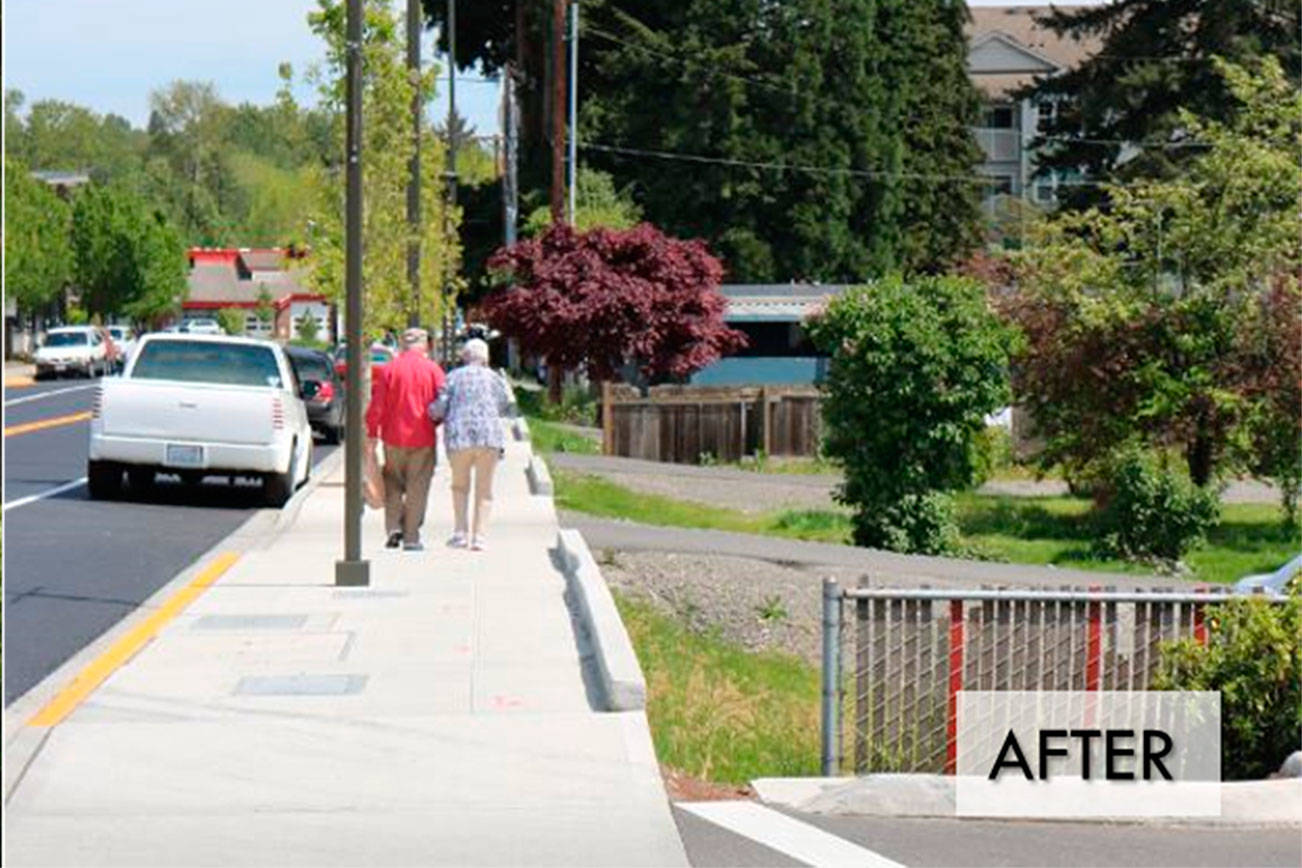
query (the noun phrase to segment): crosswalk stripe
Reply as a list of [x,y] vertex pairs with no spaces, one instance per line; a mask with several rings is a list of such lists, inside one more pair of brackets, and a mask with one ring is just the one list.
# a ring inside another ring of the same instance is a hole
[[676,806],[712,823],[807,864],[817,866],[854,866],[858,868],[904,868],[900,864],[828,832],[752,801],[676,802]]

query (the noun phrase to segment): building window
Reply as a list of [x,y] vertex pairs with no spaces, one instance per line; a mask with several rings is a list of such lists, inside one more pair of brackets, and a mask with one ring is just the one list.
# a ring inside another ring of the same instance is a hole
[[1013,178],[1009,175],[993,175],[986,186],[985,193],[986,197],[1000,195],[1011,195],[1013,192]]
[[1046,133],[1057,116],[1057,103],[1053,101],[1045,101],[1039,103],[1037,107],[1037,132],[1042,133]]
[[1014,129],[1014,108],[1010,105],[996,105],[985,108],[983,124],[987,128],[1004,129]]

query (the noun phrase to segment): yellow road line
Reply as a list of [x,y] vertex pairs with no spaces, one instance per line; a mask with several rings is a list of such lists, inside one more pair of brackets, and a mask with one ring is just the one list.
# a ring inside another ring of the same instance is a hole
[[11,426],[4,429],[4,433],[6,437],[24,434],[48,428],[72,424],[91,419],[91,411],[85,411],[77,413]]
[[51,727],[61,722],[111,675],[155,637],[162,627],[183,611],[239,559],[240,552],[226,552],[220,555],[187,585],[173,595],[156,611],[122,637],[86,667],[57,695],[27,722],[28,727]]

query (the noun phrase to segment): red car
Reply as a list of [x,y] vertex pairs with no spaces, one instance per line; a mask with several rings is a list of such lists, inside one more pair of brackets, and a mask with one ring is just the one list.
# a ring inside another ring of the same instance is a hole
[[[373,344],[371,348],[370,362],[373,369],[384,365],[393,360],[395,353],[393,349],[382,344]],[[336,348],[334,355],[334,365],[335,371],[341,381],[346,381],[348,365],[346,345],[342,344]]]

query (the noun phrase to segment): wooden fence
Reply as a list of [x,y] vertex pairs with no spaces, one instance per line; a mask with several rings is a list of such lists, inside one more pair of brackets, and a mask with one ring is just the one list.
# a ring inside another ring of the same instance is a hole
[[666,462],[696,464],[705,461],[731,462],[760,453],[771,456],[816,456],[821,438],[820,391],[813,386],[756,387],[721,387],[671,386],[653,387],[646,399],[628,386],[606,384],[603,388],[603,453]]

